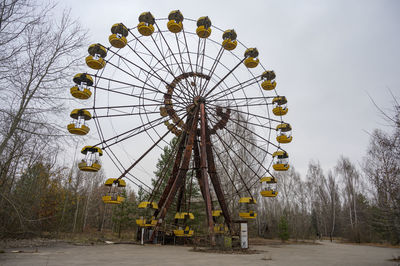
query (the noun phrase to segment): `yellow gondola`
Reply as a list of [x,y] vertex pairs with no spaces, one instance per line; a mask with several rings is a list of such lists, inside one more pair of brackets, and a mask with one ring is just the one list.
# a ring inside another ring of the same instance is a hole
[[237,45],[237,41],[236,40],[237,36],[236,32],[232,29],[231,30],[227,30],[223,33],[222,37],[223,39],[222,46],[227,50],[233,50],[235,49]]
[[137,219],[136,220],[136,224],[141,227],[153,227],[157,225],[157,221],[153,215],[151,218],[152,219],[146,219],[142,217],[141,217]]
[[69,116],[75,120],[67,126],[68,131],[72,134],[79,135],[85,135],[90,131],[89,127],[85,125],[85,121],[90,120],[92,117],[89,111],[82,109],[74,109]]
[[223,223],[223,219],[222,210],[213,210],[212,212],[212,216],[215,223],[214,228],[214,233],[219,234],[223,234],[228,232],[228,227]]
[[212,212],[212,216],[215,217],[220,217],[222,214],[222,210],[213,210]]
[[158,204],[156,202],[152,202],[145,201],[141,202],[140,202],[138,206],[139,209],[144,209],[149,208],[155,210],[159,209],[158,208]]
[[169,13],[167,27],[171,33],[179,33],[183,28],[182,22],[184,19],[183,15],[182,14],[179,10],[174,10]]
[[89,99],[92,93],[88,87],[93,85],[93,81],[92,77],[88,74],[84,73],[79,73],[74,76],[73,81],[76,85],[72,87],[71,86],[70,92],[73,97],[80,99]]
[[178,229],[173,230],[175,236],[182,237],[189,237],[193,236],[194,232],[195,231],[190,228],[190,225],[186,224],[187,222],[187,220],[194,220],[195,217],[194,217],[193,213],[187,212],[177,212],[175,215],[175,219],[183,221],[184,225],[179,225]]
[[105,185],[106,186],[110,186],[117,185],[119,187],[126,187],[126,182],[122,179],[110,178],[106,180]]
[[81,160],[81,161],[78,165],[79,169],[82,171],[92,172],[96,172],[100,170],[101,168],[100,161],[99,163],[98,157],[103,155],[101,148],[92,146],[85,146],[81,151],[81,153],[85,155],[85,158]]
[[195,231],[191,229],[190,226],[186,226],[186,228],[185,226],[183,230],[183,227],[179,227],[178,229],[173,230],[175,236],[182,237],[189,237],[193,236],[194,232]]
[[264,80],[261,84],[261,87],[265,90],[271,90],[275,89],[275,88],[277,84],[275,80],[276,76],[274,72],[275,71],[267,71],[263,72],[263,73],[261,77],[263,81]]
[[93,44],[89,46],[88,50],[89,56],[86,57],[86,64],[91,68],[97,70],[101,69],[105,66],[106,62],[104,59],[107,55],[107,51],[105,47],[100,44]]
[[279,171],[287,171],[289,168],[289,155],[284,151],[281,150],[274,152],[273,155],[272,155],[274,159],[273,166],[274,170]]
[[260,193],[263,197],[275,197],[279,194],[278,193],[276,189],[276,185],[277,181],[275,177],[264,177],[260,179],[260,183],[264,184],[268,184],[263,188]]
[[150,36],[154,31],[155,18],[154,17],[150,12],[145,12],[141,14],[138,19],[139,21],[139,23],[137,27],[139,33],[144,36]]
[[247,68],[253,68],[257,67],[259,63],[259,59],[257,58],[259,54],[257,48],[249,48],[245,51],[244,56],[245,58],[244,63]]
[[278,96],[273,98],[272,103],[274,107],[272,111],[273,111],[274,115],[278,116],[282,116],[287,114],[288,110],[287,105],[287,100],[285,96]]
[[128,35],[128,29],[121,23],[117,23],[112,26],[111,29],[112,34],[109,37],[109,41],[112,46],[116,48],[121,48],[125,47],[127,43],[127,39],[126,38]]
[[197,25],[196,34],[201,38],[208,38],[211,34],[212,30],[211,29],[211,25],[212,25],[211,21],[208,16],[202,16],[204,17],[200,17],[197,21]]
[[194,216],[193,213],[187,212],[177,212],[175,215],[175,219],[184,220],[182,219],[187,219],[194,220]]
[[241,197],[239,201],[239,215],[241,218],[250,219],[254,219],[257,217],[257,213],[253,210],[253,206],[256,204],[256,200],[254,198],[250,197]]
[[277,136],[276,138],[279,143],[290,143],[292,140],[292,129],[289,123],[283,123],[278,125],[277,126],[276,128],[277,132]]
[[224,224],[215,224],[214,227],[214,233],[219,234],[224,234],[228,232],[228,227]]
[[120,194],[119,189],[125,187],[126,187],[126,182],[122,179],[112,178],[106,179],[105,186],[109,187],[109,191],[107,192],[105,196],[102,197],[103,202],[107,204],[121,204],[125,199],[124,197],[120,196]]
[[141,215],[137,220],[136,218],[136,224],[141,227],[152,227],[156,226],[157,222],[157,221],[153,215],[152,217],[150,213],[151,213],[158,209],[158,204],[155,202],[144,201],[139,203],[138,208],[140,209]]

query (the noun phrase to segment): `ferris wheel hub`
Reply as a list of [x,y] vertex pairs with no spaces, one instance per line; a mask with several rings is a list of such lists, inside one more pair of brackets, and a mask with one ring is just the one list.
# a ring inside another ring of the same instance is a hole
[[197,96],[193,98],[193,101],[195,105],[198,105],[200,103],[205,103],[206,101],[205,97],[199,96]]

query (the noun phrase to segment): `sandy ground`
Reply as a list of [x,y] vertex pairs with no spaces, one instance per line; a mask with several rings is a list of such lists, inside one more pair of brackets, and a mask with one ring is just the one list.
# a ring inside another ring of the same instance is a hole
[[[250,249],[259,251],[258,254],[223,254],[199,252],[193,252],[191,247],[150,245],[143,246],[128,244],[77,246],[63,243],[59,243],[49,247],[29,248],[18,248],[4,249],[5,253],[0,254],[0,265],[202,265],[206,266],[217,265],[248,265],[252,266],[261,265],[295,265],[300,266],[305,265],[309,266],[316,265],[369,265],[373,266],[388,265],[400,265],[400,262],[393,262],[388,260],[400,256],[400,249],[332,243],[325,241],[318,245],[303,244],[287,245],[259,245],[251,246]],[[13,253],[13,251],[24,251],[19,253]]]

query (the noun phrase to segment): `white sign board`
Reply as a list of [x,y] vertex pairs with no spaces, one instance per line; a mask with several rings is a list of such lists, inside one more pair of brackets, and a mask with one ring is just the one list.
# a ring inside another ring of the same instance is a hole
[[240,226],[240,232],[241,248],[243,249],[247,249],[248,247],[248,227],[247,223],[241,223]]

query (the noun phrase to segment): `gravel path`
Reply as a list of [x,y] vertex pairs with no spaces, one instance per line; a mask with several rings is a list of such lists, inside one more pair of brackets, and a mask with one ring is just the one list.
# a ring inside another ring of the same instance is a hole
[[[329,265],[358,265],[363,266],[400,265],[400,262],[393,262],[388,260],[400,255],[400,248],[387,248],[322,242],[321,245],[306,245],[302,244],[290,245],[277,245],[251,246],[251,250],[257,250],[259,254],[223,254],[199,252],[193,252],[191,248],[179,246],[170,246],[148,245],[144,246],[123,244],[111,245],[78,246],[62,243],[58,243],[51,247],[5,249],[5,253],[0,254],[0,265],[202,265],[206,266],[217,265],[247,265],[251,266],[262,265],[294,265],[298,266]],[[24,251],[19,253],[13,253],[13,251]]]

